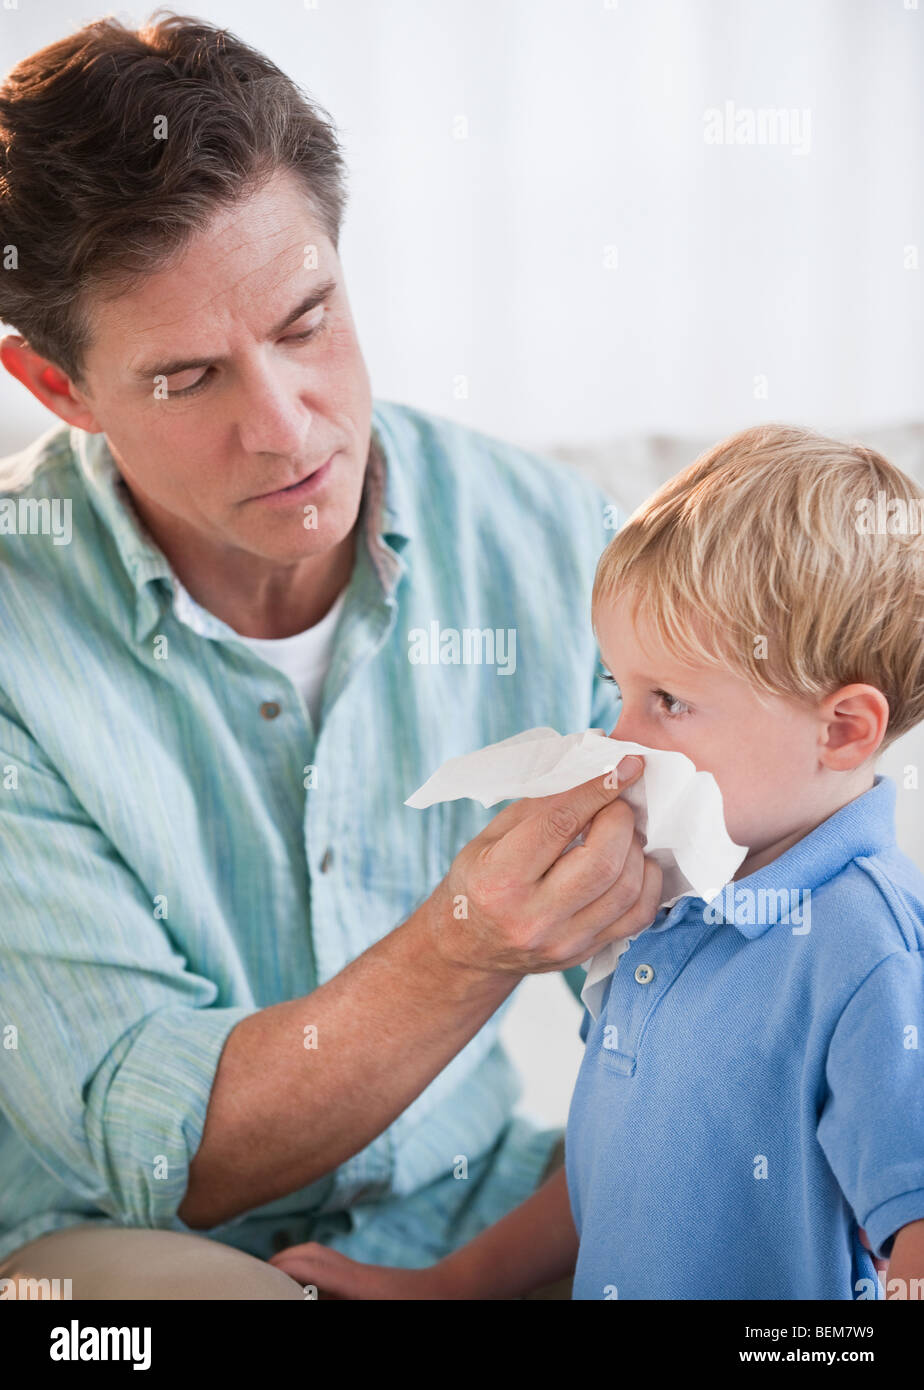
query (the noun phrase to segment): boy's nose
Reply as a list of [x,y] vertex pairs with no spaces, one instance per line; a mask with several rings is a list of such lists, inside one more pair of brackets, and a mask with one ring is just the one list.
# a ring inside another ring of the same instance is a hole
[[657,747],[657,744],[652,741],[649,733],[634,718],[628,717],[623,711],[608,737],[626,742],[634,742],[646,747]]
[[609,736],[612,738],[626,741],[643,742],[643,740],[636,737],[633,727],[632,721],[626,717],[625,713],[621,712],[619,717]]

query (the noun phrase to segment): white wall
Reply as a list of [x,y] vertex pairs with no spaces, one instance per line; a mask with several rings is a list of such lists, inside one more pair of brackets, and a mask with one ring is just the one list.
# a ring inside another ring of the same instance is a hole
[[[924,246],[922,182],[924,0],[600,0],[318,0],[312,10],[301,0],[177,0],[176,7],[226,25],[268,53],[328,108],[342,130],[352,174],[352,197],[341,251],[376,394],[412,402],[530,445],[585,440],[644,430],[720,435],[762,417],[857,428],[919,417],[924,341],[920,272],[903,268],[906,246]],[[728,100],[741,107],[810,110],[808,153],[779,145],[706,145],[703,112]],[[0,70],[104,10],[84,0],[0,0]],[[0,382],[0,448],[7,450],[45,428],[46,416],[5,374]],[[151,11],[145,5],[115,11],[137,23]],[[453,138],[458,116],[468,119],[468,139]],[[767,399],[754,396],[757,375],[767,376]],[[604,268],[605,247],[616,247],[617,267]],[[468,379],[468,399],[455,395],[458,376]]]

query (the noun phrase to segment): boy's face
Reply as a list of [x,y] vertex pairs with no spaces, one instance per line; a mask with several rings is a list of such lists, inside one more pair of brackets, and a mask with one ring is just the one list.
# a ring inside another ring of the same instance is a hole
[[762,705],[751,685],[735,674],[707,666],[691,668],[678,662],[661,644],[650,624],[639,613],[633,622],[632,604],[622,597],[598,606],[593,617],[603,661],[618,685],[623,701],[620,717],[610,736],[654,748],[683,752],[699,770],[712,773],[721,791],[727,829],[734,843],[748,847],[753,856],[817,822],[823,790],[818,749],[821,724],[818,711],[809,704],[772,696]]

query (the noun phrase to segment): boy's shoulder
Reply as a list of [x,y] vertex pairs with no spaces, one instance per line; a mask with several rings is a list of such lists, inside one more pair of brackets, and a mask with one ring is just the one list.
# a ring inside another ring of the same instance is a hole
[[858,985],[884,959],[895,954],[918,955],[924,950],[924,872],[894,843],[848,861],[839,872],[811,892],[812,935],[822,970],[836,962],[842,967],[832,975],[848,974]]

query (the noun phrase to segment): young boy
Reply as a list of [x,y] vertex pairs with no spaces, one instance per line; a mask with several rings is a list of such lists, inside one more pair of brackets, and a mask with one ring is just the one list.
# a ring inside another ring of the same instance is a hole
[[601,652],[623,697],[614,737],[683,752],[719,783],[730,838],[750,849],[734,879],[710,904],[688,894],[658,916],[627,948],[606,985],[596,1018],[586,1010],[580,1031],[587,1045],[567,1123],[566,1166],[510,1215],[430,1270],[363,1267],[315,1244],[276,1257],[297,1279],[344,1298],[516,1298],[575,1270],[575,1299],[854,1299],[880,1296],[872,1254],[889,1259],[888,1296],[924,1297],[924,876],[894,843],[895,783],[875,772],[875,756],[924,717],[924,514],[921,489],[876,453],[796,429],[768,426],[748,430],[718,445],[661,488],[617,533],[598,564],[592,614]]

